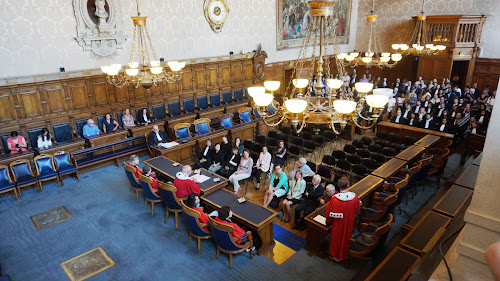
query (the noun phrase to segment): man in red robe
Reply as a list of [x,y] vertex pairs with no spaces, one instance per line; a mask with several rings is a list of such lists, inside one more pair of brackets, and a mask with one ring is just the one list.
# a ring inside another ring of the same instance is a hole
[[174,180],[174,185],[177,189],[176,196],[177,194],[177,198],[182,198],[186,197],[191,194],[196,193],[194,194],[200,195],[201,190],[200,186],[195,180],[191,180],[189,176],[191,175],[192,171],[192,170],[191,166],[187,165],[186,165],[182,167],[182,172],[178,172]]
[[349,244],[352,234],[356,217],[356,213],[359,211],[361,204],[356,194],[347,190],[349,186],[349,181],[346,177],[342,177],[338,182],[340,193],[334,195],[327,206],[326,213],[327,217],[326,219],[328,224],[332,224],[331,232],[330,245],[329,249],[330,259],[339,262],[346,259]]

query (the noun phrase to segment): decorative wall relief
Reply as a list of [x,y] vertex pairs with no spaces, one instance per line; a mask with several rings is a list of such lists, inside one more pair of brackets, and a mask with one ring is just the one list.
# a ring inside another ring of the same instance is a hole
[[73,5],[77,26],[77,36],[75,39],[84,51],[91,51],[93,56],[97,58],[112,57],[116,54],[116,50],[122,48],[127,37],[123,34],[120,2],[117,0],[73,0]]
[[[310,7],[307,0],[277,0],[277,50],[300,47],[306,35],[307,28],[309,24],[313,19],[311,15]],[[350,21],[352,0],[338,0],[334,10],[334,15],[328,18],[327,27],[328,31],[326,35],[329,44],[333,44],[333,35],[336,33],[339,44],[345,44],[349,42]]]

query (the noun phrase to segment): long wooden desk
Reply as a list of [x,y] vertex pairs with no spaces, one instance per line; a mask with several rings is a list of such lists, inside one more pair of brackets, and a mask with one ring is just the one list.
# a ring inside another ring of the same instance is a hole
[[385,163],[381,166],[372,172],[371,174],[377,176],[381,178],[386,179],[393,175],[394,174],[404,166],[407,164],[407,161],[401,160],[396,158],[392,158],[392,159]]
[[431,146],[440,140],[441,138],[440,136],[432,135],[433,134],[428,134],[415,143],[415,145],[421,146],[425,148],[427,148]]
[[483,153],[481,152],[472,163],[473,165],[480,166],[481,161],[482,159]]
[[474,190],[457,185],[453,185],[439,201],[433,206],[433,210],[437,212],[441,213],[450,217],[454,217],[460,210],[471,196]]
[[424,254],[433,248],[434,246],[442,236],[451,220],[449,217],[430,210],[417,224],[403,239],[400,243],[400,245],[409,249],[415,252],[420,255]]
[[[144,161],[144,165],[145,164],[149,166],[158,173],[170,179],[174,181],[176,173],[182,171],[182,165],[173,166],[174,161],[162,156],[149,159]],[[227,179],[219,176],[204,169],[200,169],[200,173],[211,178],[200,184],[201,190],[206,194],[213,192],[227,185],[228,183]],[[213,179],[218,178],[221,180],[218,182],[214,182]]]
[[196,141],[192,139],[185,139],[183,140],[176,140],[180,144],[170,148],[165,148],[157,146],[155,147],[151,147],[154,157],[160,156],[164,156],[173,161],[188,165],[195,163],[193,154],[195,145],[196,145]]
[[252,231],[255,246],[259,255],[270,249],[275,243],[273,237],[273,220],[277,217],[277,213],[247,199],[247,201],[241,204],[236,200],[240,197],[224,189],[220,189],[208,194],[206,194],[201,197],[202,202],[206,204],[207,209],[211,211],[218,209],[223,206],[226,205],[230,206],[233,213],[233,221],[247,229]]
[[472,189],[474,189],[479,170],[480,167],[476,165],[470,165],[454,183],[455,184],[463,186]]
[[411,161],[413,160],[422,154],[426,149],[424,147],[416,145],[412,145],[399,153],[394,157],[405,161]]
[[407,279],[420,261],[422,259],[418,256],[400,247],[396,247],[377,267],[368,277],[365,281],[403,281]]
[[410,136],[414,137],[419,140],[430,134],[431,135],[439,136],[441,138],[434,143],[434,147],[444,148],[451,141],[453,141],[454,135],[450,134],[443,133],[436,131],[420,128],[404,125],[392,123],[384,121],[377,124],[378,131],[385,131],[389,133],[395,133],[399,134],[403,136]]
[[232,144],[233,142],[234,144],[234,140],[238,137],[243,141],[248,139],[253,140],[255,135],[255,128],[258,124],[255,122],[247,122],[249,123],[244,123],[235,125],[232,127],[228,129]]
[[[321,215],[326,218],[326,204],[325,204],[314,211],[305,218],[307,229],[306,227],[307,232],[306,243],[304,248],[310,252],[316,255],[321,256],[321,251],[320,244],[321,242],[331,229],[331,226],[324,225],[314,220],[317,215]],[[349,188],[349,191],[356,193],[361,201],[365,201],[369,196],[373,192],[379,188],[383,184],[383,179],[372,175],[368,175],[358,182]]]

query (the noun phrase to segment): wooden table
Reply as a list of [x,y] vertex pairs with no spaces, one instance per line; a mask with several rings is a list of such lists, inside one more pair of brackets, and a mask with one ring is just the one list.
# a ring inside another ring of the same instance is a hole
[[233,213],[233,221],[247,229],[252,231],[255,246],[259,255],[269,250],[275,243],[273,237],[273,220],[277,217],[277,213],[247,199],[247,201],[241,204],[236,200],[240,197],[229,191],[224,189],[219,189],[211,193],[203,195],[200,199],[205,203],[208,210],[212,211],[218,209],[222,206],[229,205]]
[[481,152],[478,156],[472,163],[473,165],[480,166],[481,161],[482,159],[483,153]]
[[419,256],[397,246],[377,267],[368,277],[365,281],[403,281],[407,279],[418,264],[421,259]]
[[392,159],[385,163],[381,166],[372,172],[371,174],[377,176],[381,178],[386,179],[388,178],[394,174],[400,169],[407,164],[407,162],[396,158],[392,158]]
[[416,145],[412,145],[399,153],[394,157],[396,158],[407,161],[410,161],[421,155],[425,150],[427,148],[420,146]]
[[439,201],[433,206],[433,210],[437,212],[441,213],[450,217],[454,217],[457,214],[473,193],[473,190],[457,185],[453,185]]
[[427,148],[431,146],[435,143],[439,141],[441,137],[435,135],[429,134],[428,134],[415,143],[415,145],[421,146],[425,148]]
[[415,226],[403,239],[400,243],[400,245],[409,249],[415,252],[420,255],[424,254],[432,249],[444,233],[448,224],[452,221],[449,217],[436,212],[430,210]]
[[[143,163],[149,166],[159,174],[164,176],[173,181],[175,178],[176,173],[182,171],[182,165],[173,166],[174,161],[171,160],[163,156],[159,156],[151,159],[145,160]],[[210,179],[202,183],[200,183],[200,187],[204,194],[208,194],[225,186],[228,184],[228,180],[224,178],[205,169],[200,169],[200,174],[210,177]],[[221,180],[218,182],[214,182],[213,179],[218,178]]]
[[472,189],[474,189],[477,177],[478,176],[479,166],[475,165],[470,165],[460,176],[454,183],[455,184],[463,186]]
[[[320,245],[321,242],[328,233],[330,232],[331,226],[327,226],[320,223],[313,219],[318,215],[322,215],[320,216],[326,217],[326,203],[305,217],[307,227],[306,229],[307,233],[306,240],[305,249],[314,254],[320,256],[322,255]],[[349,191],[356,193],[361,201],[365,201],[365,199],[369,197],[369,195],[382,185],[384,180],[376,176],[368,175],[349,188]]]
[[176,141],[180,144],[170,148],[156,147],[151,147],[154,157],[160,156],[164,156],[173,161],[178,162],[189,165],[194,163],[194,148],[196,144],[196,141],[192,139],[184,139],[180,141],[178,140]]

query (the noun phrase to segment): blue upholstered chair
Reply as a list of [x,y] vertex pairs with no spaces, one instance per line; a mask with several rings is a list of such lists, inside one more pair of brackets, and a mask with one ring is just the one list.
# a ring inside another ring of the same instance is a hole
[[153,117],[157,120],[162,120],[166,118],[166,113],[165,106],[164,104],[160,104],[158,105],[154,105],[152,108]]
[[188,138],[189,140],[192,136],[191,135],[190,128],[191,124],[189,123],[179,123],[174,126],[174,131],[177,138],[178,139],[183,139]]
[[182,212],[181,200],[176,195],[177,190],[175,186],[161,182],[158,182],[158,192],[164,203],[165,203],[166,209],[165,223],[167,222],[168,218],[170,212],[173,212],[175,216],[175,228],[178,229],[178,214]]
[[210,97],[210,105],[213,107],[219,107],[221,104],[220,94],[218,93],[216,94],[211,94]]
[[96,118],[97,120],[97,125],[100,131],[102,131],[104,134],[103,128],[103,124],[105,120],[105,116],[100,116]]
[[135,177],[135,169],[124,161],[123,164],[126,175],[130,183],[131,198],[135,192],[136,196],[136,201],[138,204],[139,196],[139,192],[143,192],[143,190],[139,180],[140,179]]
[[168,108],[168,112],[167,116],[172,117],[176,117],[181,115],[181,109],[179,100],[174,102],[170,102],[167,104]]
[[185,114],[190,114],[195,112],[195,106],[193,97],[188,99],[184,99],[183,102],[183,110]]
[[73,158],[69,153],[62,151],[60,151],[53,154],[53,157],[56,169],[57,172],[62,185],[64,186],[64,181],[63,183],[62,177],[63,175],[72,174],[74,173],[76,175],[78,182],[80,179],[78,172],[78,167],[76,162]]
[[203,227],[208,226],[208,224],[200,223],[199,218],[201,217],[200,213],[186,206],[181,199],[180,204],[184,212],[183,216],[185,224],[189,227],[189,244],[192,237],[197,239],[198,245],[198,253],[202,252],[201,251],[201,239],[208,239],[212,237],[211,232],[207,230]]
[[30,143],[32,148],[37,148],[38,146],[38,136],[41,132],[43,128],[37,128],[39,129],[28,130],[27,132],[29,140]]
[[244,98],[243,93],[243,89],[235,89],[234,92],[234,99],[238,102],[244,101],[243,100]]
[[117,114],[117,119],[116,119],[119,124],[119,127],[122,128],[124,127],[123,121],[122,116],[123,118],[123,114],[124,113],[120,112],[118,113]]
[[232,269],[233,264],[232,259],[232,255],[240,253],[246,250],[246,249],[250,249],[250,258],[253,259],[253,249],[252,251],[253,244],[253,240],[251,239],[247,242],[245,244],[241,245],[236,242],[239,239],[232,236],[234,229],[232,226],[225,224],[220,223],[216,221],[210,217],[209,219],[211,233],[217,245],[216,257],[217,259],[220,251],[229,254],[230,269]]
[[17,191],[15,185],[12,181],[10,177],[8,166],[4,165],[0,165],[0,194],[12,191],[14,191],[16,197],[16,201],[18,198]]
[[83,138],[83,127],[87,124],[87,120],[80,120],[75,122],[78,136]]
[[[154,190],[151,185],[153,181],[152,180],[152,179],[148,177],[141,174],[139,174],[139,181],[141,185],[144,192],[145,198],[145,203],[144,208],[146,208],[149,201],[151,204],[151,214],[153,217],[154,213],[154,209],[155,203],[159,203],[163,201],[162,200],[160,196],[154,192]],[[158,180],[158,186],[160,182]]]
[[243,107],[245,108],[241,108],[238,110],[239,114],[240,121],[243,123],[250,122],[252,122],[251,113],[252,109],[249,107]]
[[142,112],[143,108],[139,108],[141,109],[135,109],[135,115],[134,119],[137,120],[139,120],[139,116],[143,115],[142,114]]
[[231,91],[226,91],[228,92],[223,92],[222,95],[222,103],[225,104],[231,104],[233,101],[233,99]]
[[427,155],[429,156],[421,160],[422,164],[422,166],[419,172],[417,173],[416,178],[416,182],[415,195],[417,195],[419,185],[423,187],[423,191],[425,191],[425,185],[423,185],[423,182],[427,176],[429,171],[432,166],[433,159],[433,155]]
[[254,115],[258,118],[260,118],[261,117],[257,110],[257,108],[254,108],[253,111]]
[[196,108],[201,111],[204,110],[208,109],[208,101],[207,96],[201,96],[196,98],[197,106]]
[[212,131],[210,125],[211,120],[208,118],[199,118],[201,119],[196,119],[194,122],[195,130],[197,134],[202,135],[210,133]]
[[21,188],[26,187],[31,185],[35,185],[40,192],[39,182],[33,172],[31,168],[30,161],[26,159],[22,159],[20,160],[16,160],[10,163],[10,167],[13,173],[13,179],[16,184],[20,198],[22,198]]
[[224,114],[219,117],[220,118],[220,122],[221,126],[225,129],[229,129],[229,128],[233,127],[233,114],[227,113],[229,114]]
[[11,138],[10,133],[9,135],[5,135],[1,136],[2,143],[5,153],[6,154],[10,154],[10,150],[8,148],[7,140],[10,136]]
[[42,183],[43,181],[56,180],[58,184],[59,188],[60,186],[60,182],[56,167],[54,163],[54,161],[52,155],[44,154],[40,154],[34,158],[35,167],[36,167],[38,181],[41,188],[43,191],[43,187]]
[[61,124],[53,126],[54,136],[57,142],[61,143],[62,142],[72,141],[73,136],[72,132],[73,130],[69,123],[64,123],[66,124]]

